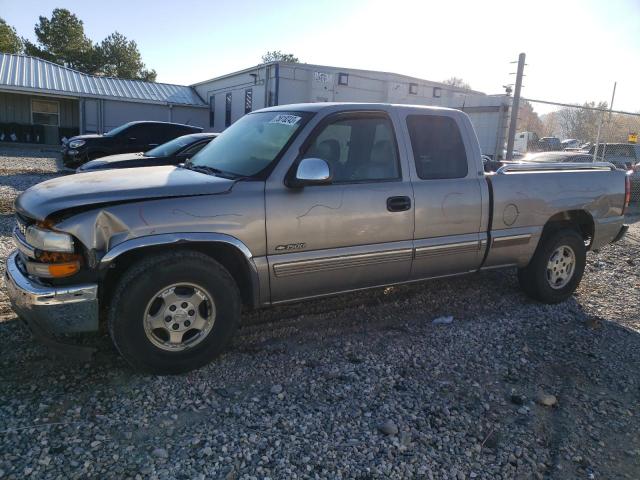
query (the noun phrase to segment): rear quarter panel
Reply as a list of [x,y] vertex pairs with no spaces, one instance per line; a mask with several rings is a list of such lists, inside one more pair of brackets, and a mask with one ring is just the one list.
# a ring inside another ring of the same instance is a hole
[[485,266],[487,268],[509,265],[525,266],[533,254],[538,243],[544,226],[553,215],[572,210],[584,210],[594,219],[594,236],[591,247],[595,249],[611,241],[619,229],[623,221],[622,211],[624,199],[624,171],[585,171],[583,172],[549,172],[498,174],[491,176],[494,202],[492,232],[492,245]]

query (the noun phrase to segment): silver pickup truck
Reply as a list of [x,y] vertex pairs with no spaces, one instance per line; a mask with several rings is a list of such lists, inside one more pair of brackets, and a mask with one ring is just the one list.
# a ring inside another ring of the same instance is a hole
[[7,258],[6,282],[15,310],[37,336],[50,343],[57,334],[98,330],[102,317],[118,350],[134,368],[157,373],[177,373],[199,367],[217,356],[229,341],[244,308],[257,308],[355,290],[507,267],[517,267],[520,284],[529,296],[546,303],[562,302],[574,292],[584,272],[586,252],[619,239],[627,231],[622,219],[629,190],[628,178],[609,164],[534,164],[505,166],[493,175],[484,172],[478,141],[467,115],[450,109],[380,104],[300,104],[264,109],[244,116],[182,166],[78,174],[50,180],[28,189],[15,201],[17,250]]

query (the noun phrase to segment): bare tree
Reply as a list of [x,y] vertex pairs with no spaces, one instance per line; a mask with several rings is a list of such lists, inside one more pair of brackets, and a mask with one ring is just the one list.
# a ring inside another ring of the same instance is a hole
[[261,58],[263,63],[266,63],[278,61],[292,63],[299,63],[299,58],[293,54],[289,53],[284,53],[278,50],[276,51],[269,51],[264,54]]
[[461,78],[453,76],[443,81],[442,83],[446,85],[452,86],[452,87],[461,89],[470,90],[471,88],[470,84]]
[[533,106],[525,100],[521,100],[518,113],[517,130],[519,132],[534,132],[540,137],[544,129],[543,124],[538,114],[534,110]]

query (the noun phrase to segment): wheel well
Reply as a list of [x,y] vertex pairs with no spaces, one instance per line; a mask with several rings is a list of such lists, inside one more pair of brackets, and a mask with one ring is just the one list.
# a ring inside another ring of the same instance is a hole
[[177,245],[159,245],[136,249],[124,253],[117,257],[106,272],[101,288],[101,302],[107,304],[114,290],[118,280],[129,267],[139,260],[154,254],[168,251],[185,250],[197,251],[209,256],[221,264],[231,274],[237,285],[240,292],[243,305],[250,308],[254,305],[254,288],[251,276],[251,272],[245,256],[234,246],[220,242],[190,242]]
[[555,230],[562,227],[567,228],[573,228],[580,233],[585,241],[590,245],[594,234],[594,220],[590,213],[583,210],[570,210],[568,211],[560,212],[552,216],[545,225],[543,231],[543,236],[550,230]]

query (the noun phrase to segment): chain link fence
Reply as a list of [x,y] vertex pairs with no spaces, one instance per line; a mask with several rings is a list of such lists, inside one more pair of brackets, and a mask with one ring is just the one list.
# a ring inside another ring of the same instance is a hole
[[640,113],[610,111],[606,102],[591,102],[580,105],[565,104],[541,100],[521,99],[514,145],[514,159],[523,158],[539,161],[580,162],[601,161],[609,162],[621,169],[631,171],[632,195],[632,202],[640,205]]

